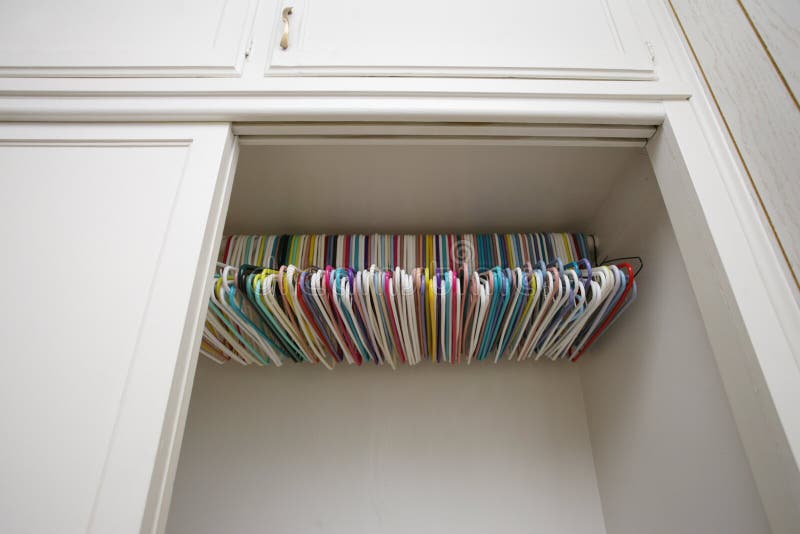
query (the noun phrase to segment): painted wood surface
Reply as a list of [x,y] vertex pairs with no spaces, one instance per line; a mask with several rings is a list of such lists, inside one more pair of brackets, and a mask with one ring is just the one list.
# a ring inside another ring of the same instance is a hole
[[800,3],[795,0],[740,0],[743,9],[763,42],[762,43],[773,59],[776,67],[781,72],[796,100],[800,92]]
[[[656,76],[644,38],[640,35],[627,0],[574,0],[567,2],[536,0],[489,3],[479,0],[462,0],[454,10],[451,1],[411,0],[399,4],[389,1],[364,2],[353,0],[334,2],[296,0],[269,2],[266,8],[272,12],[273,37],[267,75],[316,76],[457,76],[629,80],[654,80]],[[282,20],[285,6],[293,7],[285,27]],[[287,48],[278,45],[285,32]]]
[[[797,285],[800,274],[800,218],[797,207],[800,200],[800,111],[750,24],[746,13],[736,0],[708,2],[701,0],[671,0],[671,4],[694,52],[716,103],[752,182],[754,197],[762,206],[768,224],[773,228],[776,241]],[[784,66],[793,64],[800,53],[791,31],[785,38],[778,39],[779,32],[769,31],[770,41],[775,43],[776,56]],[[777,16],[775,11],[754,10],[756,24],[762,27]],[[788,21],[796,9],[787,11]]]
[[776,534],[792,534],[800,520],[800,477],[797,452],[800,448],[800,419],[797,408],[800,401],[800,372],[796,361],[800,340],[796,330],[787,330],[797,323],[799,314],[795,300],[787,291],[787,280],[779,275],[760,276],[775,269],[776,257],[766,241],[764,226],[751,222],[758,217],[741,178],[721,164],[714,154],[720,141],[706,138],[690,102],[669,104],[666,124],[647,146],[687,269],[726,393],[772,530]]
[[219,173],[231,137],[229,126],[5,125],[0,126],[0,179],[5,194],[0,195],[0,233],[10,255],[0,268],[9,283],[4,295],[7,315],[0,325],[5,354],[0,365],[0,402],[3,406],[2,474],[0,478],[0,532],[77,532],[139,533],[152,483],[164,478],[159,461],[169,448],[184,399],[181,394],[191,383],[199,338],[197,327],[214,251],[208,217],[216,198],[221,197]]
[[197,76],[237,76],[241,72],[255,8],[255,0],[228,1],[222,0],[200,0],[192,2],[149,0],[115,2],[111,3],[98,0],[82,0],[75,2],[61,2],[57,0],[38,0],[29,2],[0,2],[0,76],[117,77],[144,76],[192,77]]

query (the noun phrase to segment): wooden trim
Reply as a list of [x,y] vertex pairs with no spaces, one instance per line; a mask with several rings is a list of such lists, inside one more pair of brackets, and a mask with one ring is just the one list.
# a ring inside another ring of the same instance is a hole
[[458,136],[396,136],[363,135],[359,136],[244,136],[240,142],[242,146],[283,145],[287,146],[310,145],[412,145],[438,146],[442,145],[459,146],[485,146],[490,145],[513,146],[576,146],[599,147],[645,147],[646,139],[574,137],[541,137],[479,136],[470,137]]
[[466,122],[561,124],[658,125],[664,121],[663,102],[620,99],[552,98],[517,96],[496,97],[467,95],[455,96],[382,96],[369,93],[333,94],[323,92],[315,95],[282,95],[162,96],[24,96],[0,96],[0,121],[101,122],[153,121],[157,122],[174,121],[234,122],[315,121]]
[[434,77],[439,78],[458,77],[505,78],[573,80],[657,81],[659,79],[653,68],[553,68],[471,67],[425,66],[370,66],[346,65],[336,66],[318,65],[284,66],[269,66],[264,75],[270,77],[312,77],[382,76],[387,77]]
[[0,97],[128,97],[132,96],[169,98],[182,97],[192,98],[203,97],[210,101],[219,97],[344,96],[404,97],[408,98],[429,97],[483,97],[506,98],[525,97],[644,101],[685,100],[692,95],[685,84],[673,78],[651,82],[634,83],[619,81],[495,78],[454,78],[352,77],[344,78],[322,77],[248,77],[239,78],[178,78],[174,79],[154,78],[60,78],[0,78]]
[[579,124],[564,125],[558,124],[504,123],[474,122],[470,123],[386,122],[352,122],[340,121],[335,123],[313,122],[283,122],[239,123],[234,125],[234,134],[241,136],[324,136],[328,135],[337,137],[350,136],[388,136],[407,137],[414,136],[479,138],[510,137],[523,138],[548,137],[644,139],[651,138],[657,128],[653,126]]
[[[775,534],[793,533],[800,520],[800,420],[797,407],[800,403],[800,370],[796,360],[800,339],[795,326],[800,319],[797,308],[792,309],[793,299],[786,299],[785,282],[775,271],[774,265],[766,269],[762,264],[771,260],[760,251],[766,244],[757,235],[763,232],[755,207],[745,191],[746,185],[717,162],[713,154],[715,141],[703,136],[700,118],[687,102],[669,104],[666,124],[648,145],[648,150],[680,248],[746,455],[770,525]],[[776,302],[773,296],[783,291],[783,302]],[[740,205],[743,198],[749,205]]]

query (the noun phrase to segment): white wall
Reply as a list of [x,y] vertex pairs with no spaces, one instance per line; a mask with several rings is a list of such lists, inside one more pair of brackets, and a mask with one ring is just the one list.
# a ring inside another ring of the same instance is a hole
[[800,40],[800,4],[795,0],[742,0],[740,6],[752,23],[754,30],[761,37],[765,51],[771,55],[775,63],[775,67],[787,82],[788,89],[796,98],[800,93]]
[[642,255],[646,265],[638,279],[639,299],[582,360],[580,368],[602,503],[608,534],[712,533],[743,534],[769,533],[769,527],[730,410],[685,268],[647,157],[643,154],[637,167],[611,190],[607,199],[601,205],[592,228],[597,232],[602,253],[615,257],[633,254]]
[[733,145],[749,178],[752,192],[775,238],[775,244],[786,263],[786,269],[793,274],[797,298],[800,299],[800,220],[797,209],[800,198],[800,181],[798,173],[800,166],[800,107],[798,103],[800,80],[800,5],[796,0],[670,0],[673,11],[697,61],[697,65],[730,136]]
[[320,368],[287,366],[277,369],[218,365],[204,360],[199,364],[185,434],[167,532],[171,534],[235,533],[406,533],[413,532],[603,534],[604,530],[577,370],[568,364],[516,364],[446,367],[430,365],[394,372],[387,368],[338,368],[332,373]]
[[[583,231],[583,217],[629,164],[638,149],[627,147],[613,147],[461,145],[416,145],[331,144],[318,146],[242,146],[226,227],[226,234],[237,233],[351,233],[378,232],[395,233],[561,231]],[[577,177],[581,177],[581,187],[565,187]]]
[[631,169],[613,186],[583,227],[598,233],[604,254],[642,254],[647,265],[640,278],[640,297],[633,307],[577,365],[559,364],[441,368],[429,365],[414,369],[339,368],[334,373],[308,367],[273,369],[223,367],[204,361],[199,365],[176,482],[167,533],[256,532],[518,532],[699,533],[764,534],[770,531],[737,432],[682,260],[645,151],[628,159]]

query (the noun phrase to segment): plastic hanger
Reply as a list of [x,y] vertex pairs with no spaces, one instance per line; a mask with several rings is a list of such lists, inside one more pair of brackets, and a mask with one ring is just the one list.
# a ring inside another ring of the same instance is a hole
[[293,343],[284,330],[277,322],[271,312],[265,305],[261,297],[262,283],[268,272],[274,272],[263,269],[249,274],[246,286],[246,293],[255,310],[259,313],[265,326],[265,333],[270,332],[274,338],[275,343],[280,347],[280,351],[282,355],[296,362],[301,360],[300,351]]
[[575,355],[571,357],[571,361],[576,362],[589,346],[591,346],[613,320],[624,304],[634,285],[634,273],[632,267],[627,263],[621,263],[616,266],[623,270],[626,277],[626,281],[625,288],[614,306],[606,318],[594,332],[584,345]]
[[309,276],[309,285],[308,296],[314,303],[319,316],[326,326],[329,334],[336,342],[338,349],[332,352],[338,363],[342,363],[348,356],[353,357],[349,354],[350,350],[340,332],[332,310],[330,307],[324,281],[326,277],[326,271],[318,270]]
[[243,340],[247,341],[246,347],[255,351],[254,355],[263,364],[267,364],[263,357],[265,354],[274,361],[280,362],[269,344],[270,340],[240,306],[249,306],[248,300],[237,298],[236,286],[230,282],[231,267],[226,265],[215,286],[217,300],[216,304],[230,322],[236,326],[237,332]]
[[[636,298],[636,279],[629,264],[594,266],[586,257],[597,250],[596,237],[580,234],[549,234],[327,235],[323,234],[227,236],[219,259],[240,266],[222,265],[213,287],[201,344],[202,353],[219,362],[233,360],[245,364],[276,363],[284,359],[332,366],[344,362],[360,364],[365,359],[392,366],[417,364],[424,359],[444,363],[483,360],[492,353],[493,360],[539,358],[576,359],[614,323]],[[341,264],[363,267],[371,263],[370,269],[317,269],[322,265]],[[426,269],[403,270],[405,261],[429,263]],[[283,264],[295,262],[272,271],[262,266]]]
[[524,294],[527,281],[524,279],[521,268],[517,268],[512,272],[506,269],[506,276],[512,280],[512,289],[513,295],[508,307],[509,313],[506,314],[498,340],[498,344],[495,355],[495,363],[497,363],[504,352],[510,339],[510,335],[519,319],[519,315],[525,300]]
[[209,304],[209,308],[221,323],[225,325],[227,332],[231,334],[241,345],[244,350],[240,352],[251,364],[257,362],[263,365],[267,365],[267,359],[262,355],[257,347],[258,343],[252,339],[246,327],[242,327],[237,321],[234,314],[227,310],[225,303],[226,296],[222,284],[222,277],[220,276],[215,282],[211,297]]
[[[543,278],[543,273],[541,269],[537,269],[526,274],[527,280],[527,296],[521,319],[515,327],[512,336],[512,343],[508,351],[508,360],[512,359],[516,352],[520,342],[523,338],[524,334],[529,330],[529,326],[536,310],[539,300],[541,296],[544,283]],[[523,358],[520,352],[518,359]]]
[[355,315],[352,304],[351,283],[351,279],[352,273],[345,269],[336,269],[334,272],[335,282],[334,287],[335,303],[344,320],[345,327],[357,349],[361,357],[356,362],[359,366],[364,361],[368,361],[375,358],[370,353],[367,347],[368,343],[363,327],[359,323]]

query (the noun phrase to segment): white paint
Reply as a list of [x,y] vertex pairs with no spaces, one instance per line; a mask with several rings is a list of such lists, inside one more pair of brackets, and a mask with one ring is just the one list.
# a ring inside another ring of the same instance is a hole
[[464,124],[452,123],[448,124],[414,123],[347,123],[343,124],[316,122],[297,123],[291,122],[277,122],[273,123],[242,123],[234,125],[233,131],[237,135],[242,136],[241,143],[255,144],[254,136],[273,138],[295,139],[304,138],[356,137],[360,143],[370,138],[388,138],[392,140],[422,138],[430,139],[443,138],[456,138],[462,141],[474,138],[482,139],[517,140],[544,138],[581,140],[594,139],[626,141],[634,140],[643,141],[652,136],[656,130],[655,126],[605,125],[579,124],[514,124],[480,123]]
[[789,285],[766,237],[766,228],[752,223],[759,218],[742,181],[717,164],[715,149],[693,133],[702,127],[688,104],[670,108],[668,122],[648,147],[716,358],[718,366],[773,532],[792,533],[800,520],[800,474],[797,469],[800,440],[800,419],[796,408],[800,402],[800,372],[797,361],[799,342],[796,329],[798,310]]
[[[273,0],[247,0],[223,3],[213,0],[188,3],[178,0],[116,3],[112,8],[95,0],[72,2],[66,16],[62,5],[48,0],[39,0],[20,7],[6,6],[8,30],[0,39],[12,64],[0,69],[0,92],[7,94],[69,94],[148,93],[162,95],[174,93],[216,96],[221,93],[325,91],[331,93],[375,91],[382,86],[395,94],[418,94],[420,90],[506,95],[529,94],[551,97],[571,95],[587,98],[671,99],[690,96],[663,53],[664,45],[646,3],[629,0],[580,0],[568,3],[518,1],[494,7],[498,17],[479,20],[481,11],[490,8],[481,4],[474,11],[454,10],[445,2],[434,3],[448,9],[447,17],[463,18],[479,41],[496,27],[505,35],[491,44],[466,42],[436,70],[418,65],[416,77],[377,77],[394,69],[382,62],[350,71],[351,77],[329,76],[334,72],[326,68],[323,76],[304,77],[264,76],[278,40],[280,6]],[[422,50],[412,30],[398,45],[387,42],[388,31],[382,31],[379,39],[362,48],[388,47],[404,56],[411,52],[424,63],[431,54],[442,56],[440,39],[428,50]],[[436,22],[436,31],[465,42],[465,34],[450,22]],[[370,18],[390,3],[360,3],[359,11]],[[206,29],[218,23],[215,42]],[[657,57],[653,66],[648,48],[654,49]],[[573,63],[557,64],[556,55]],[[530,31],[535,25],[545,25],[544,31]],[[536,43],[534,50],[520,47],[526,43]],[[68,48],[73,43],[84,43],[82,49]],[[517,15],[521,10],[529,14],[526,21]],[[465,66],[447,67],[454,61],[461,61]],[[622,59],[604,63],[608,55]],[[488,47],[499,52],[486,57]],[[391,32],[406,31],[395,24]],[[566,46],[554,46],[555,41],[566,41]],[[24,63],[22,59],[29,56],[33,63]],[[515,62],[532,68],[514,67]],[[62,47],[54,46],[56,35]]]
[[178,359],[176,366],[159,444],[159,452],[153,472],[141,532],[164,532],[168,514],[172,490],[194,378],[206,308],[204,304],[208,301],[211,287],[207,282],[212,275],[222,235],[223,226],[238,158],[238,145],[232,136],[227,139],[223,154],[219,177],[212,202],[191,297]]
[[[457,10],[447,1],[414,0],[402,3],[346,0],[334,3],[306,0],[286,1],[271,1],[265,9],[273,11],[273,41],[267,75],[320,76],[474,76],[641,80],[655,79],[655,75],[643,38],[639,35],[626,0],[578,0],[559,2],[520,0],[495,4],[475,0],[461,1]],[[277,44],[282,34],[281,10],[290,4],[293,9],[289,21],[289,46],[285,51]]]
[[[669,82],[597,82],[556,80],[262,79],[269,56],[266,44],[255,45],[247,80],[124,80],[0,79],[0,119],[48,121],[262,121],[431,121],[656,125],[668,117],[664,131],[651,142],[650,151],[738,428],[773,530],[791,533],[800,522],[800,474],[797,469],[799,384],[796,355],[800,353],[800,312],[753,202],[736,161],[661,1],[630,4],[637,25],[653,46],[657,74]],[[97,140],[154,141],[154,147],[188,151],[185,186],[200,188],[186,198],[208,198],[208,204],[189,202],[179,230],[154,229],[155,237],[179,244],[158,274],[152,301],[166,306],[171,319],[158,324],[159,315],[144,314],[142,339],[175,341],[155,351],[145,349],[141,360],[131,352],[130,332],[100,312],[97,324],[118,335],[112,349],[134,359],[127,396],[120,409],[118,438],[111,447],[105,475],[99,474],[94,453],[109,443],[110,398],[121,398],[122,362],[104,357],[112,340],[104,339],[82,355],[103,373],[93,376],[52,357],[86,344],[86,336],[67,344],[80,311],[93,311],[110,296],[91,286],[59,318],[67,323],[46,324],[51,338],[42,338],[28,308],[6,320],[3,336],[12,350],[22,345],[45,359],[7,360],[21,372],[1,375],[12,384],[6,388],[10,435],[29,447],[3,447],[3,465],[12,475],[3,480],[3,525],[26,521],[39,531],[79,529],[93,487],[105,476],[97,501],[97,531],[128,532],[131,517],[153,513],[153,529],[160,524],[153,491],[168,500],[172,450],[181,439],[180,399],[189,389],[185,379],[193,366],[188,348],[204,303],[190,299],[205,276],[220,220],[214,199],[224,182],[191,177],[217,177],[228,134],[204,135],[193,127],[100,127],[83,124],[63,128],[6,126],[40,141],[33,162],[54,185],[42,194],[43,209],[58,241],[18,222],[39,211],[23,196],[38,186],[26,167],[10,192],[24,195],[3,214],[19,214],[21,218],[6,226],[8,248],[38,258],[43,248],[60,261],[60,273],[75,273],[78,251],[94,246],[102,260],[125,247],[105,239],[95,213],[73,209],[98,190],[115,199],[105,180],[127,177],[130,183],[145,183],[170,165],[165,155],[146,161],[127,152],[112,165],[105,159],[115,148],[67,166],[56,139],[80,139],[80,151],[93,154]],[[791,231],[794,140],[798,135],[786,125],[796,111],[772,95],[771,83],[755,92],[724,84],[743,95],[745,103],[728,109],[751,111],[764,93],[769,104],[756,119],[743,115],[741,131],[758,137],[761,165],[753,176],[767,177],[777,167],[773,203],[788,202],[786,211],[777,210]],[[42,51],[62,62],[49,75],[159,75],[159,68],[141,72],[132,59],[95,69],[50,46],[46,39],[9,46]],[[146,212],[131,201],[154,202],[143,187],[98,210],[125,235],[141,237],[130,221]],[[192,72],[155,39],[133,53],[143,57],[155,48],[175,75]],[[723,39],[738,38],[724,49],[734,51],[745,34],[726,26],[723,32],[702,39],[711,51]],[[42,302],[53,294],[31,293],[32,284],[22,284],[6,296],[14,302]],[[745,62],[757,83],[765,80],[762,59]],[[133,245],[138,266],[154,246],[150,241]],[[16,144],[3,165],[20,165],[23,146]],[[175,291],[161,291],[178,271],[186,285]],[[725,57],[751,57],[746,51],[712,60],[721,71],[730,67]],[[175,183],[171,173],[152,187],[161,193]],[[59,438],[65,460],[51,456],[53,435]],[[76,416],[85,405],[94,409],[91,425]],[[709,12],[701,27],[731,19]],[[142,512],[148,485],[143,482],[152,471],[149,507]],[[44,20],[42,28],[56,36],[58,22]],[[67,180],[84,185],[90,193],[64,187]],[[52,276],[51,269],[33,267],[24,272]],[[24,71],[32,75],[49,73],[40,64]],[[727,4],[709,3],[702,10],[724,9]],[[660,102],[692,95],[689,103]],[[20,399],[51,400],[56,402],[25,404]],[[135,305],[140,292],[123,293]],[[183,324],[171,313],[183,307]],[[114,257],[132,260],[126,248]],[[140,169],[135,178],[121,169]],[[90,15],[72,4],[78,17]],[[55,503],[43,515],[42,502]],[[64,495],[76,506],[66,509]],[[107,273],[92,273],[103,282]],[[118,42],[131,35],[127,27]],[[109,38],[95,41],[109,47]],[[74,434],[76,425],[87,432]]]
[[[461,95],[506,97],[527,95],[554,98],[601,98],[646,101],[685,99],[690,96],[687,86],[673,79],[633,82],[627,81],[496,78],[344,77],[263,77],[263,69],[258,77],[178,78],[0,78],[0,93],[8,95],[112,96],[139,95],[173,95],[203,97],[212,102],[224,95],[269,95],[326,94],[330,96],[346,94],[423,96],[430,95],[457,96]],[[246,67],[251,68],[254,62],[247,61]]]
[[198,369],[167,531],[172,534],[291,532],[322,532],[338,534],[430,532],[503,533],[605,533],[576,366],[547,364],[484,365],[406,368],[393,372],[387,368],[337,368],[334,372],[305,366],[290,366],[279,369],[251,369],[202,361]]
[[225,230],[227,234],[275,232],[344,233],[399,232],[404,233],[505,231],[593,231],[586,223],[613,183],[641,150],[629,148],[495,146],[485,144],[470,146],[462,141],[453,146],[431,146],[423,140],[415,145],[333,145],[329,139],[326,146],[243,146]]
[[170,410],[167,402],[178,360],[190,357],[189,346],[182,346],[187,315],[198,318],[199,302],[189,308],[191,293],[197,291],[198,260],[228,128],[224,126],[177,127],[8,125],[0,127],[0,174],[5,192],[1,199],[2,237],[12,255],[1,266],[3,277],[13,282],[6,288],[4,316],[0,333],[6,351],[0,368],[0,400],[3,406],[2,478],[0,482],[0,530],[7,532],[139,532],[165,418]]
[[488,145],[521,146],[643,147],[656,130],[654,126],[606,125],[598,124],[560,124],[444,123],[436,124],[418,122],[394,123],[373,122],[369,123],[274,122],[270,123],[241,123],[234,126],[234,132],[241,137],[242,146],[265,145],[305,146],[310,145],[416,145],[484,146]]
[[[767,522],[676,243],[646,154],[638,150],[537,147],[290,147],[244,146],[227,224],[229,231],[307,231],[309,226],[286,227],[286,222],[382,231],[411,211],[420,229],[443,222],[459,226],[471,220],[415,197],[409,205],[390,187],[401,174],[412,188],[417,181],[435,189],[439,180],[451,188],[465,186],[467,200],[484,198],[490,193],[471,182],[475,177],[491,175],[496,189],[518,191],[515,197],[490,200],[477,209],[482,230],[513,222],[529,229],[558,217],[547,211],[551,206],[570,217],[558,223],[599,230],[602,250],[621,255],[642,252],[649,267],[640,287],[642,296],[626,318],[575,366],[486,366],[481,369],[423,367],[394,374],[384,369],[338,369],[333,374],[317,369],[243,369],[204,364],[198,377],[167,532],[259,531],[394,531],[424,529],[417,521],[432,520],[431,530],[500,531],[575,531],[567,525],[553,523],[555,517],[585,516],[584,501],[567,492],[543,509],[536,506],[553,493],[549,472],[563,459],[542,446],[539,430],[558,421],[565,426],[582,425],[586,414],[548,389],[555,384],[572,400],[584,396],[591,431],[582,447],[590,447],[599,477],[585,471],[586,485],[598,484],[608,532],[769,532]],[[464,444],[528,439],[525,453],[548,460],[523,482],[493,462],[496,472],[474,474],[488,462],[500,461],[492,455],[447,457],[440,450],[418,449],[407,442],[410,436],[440,441],[443,424],[455,443]],[[384,218],[365,211],[369,203],[337,214],[324,213],[324,205],[350,205],[324,183],[364,188],[371,180],[389,201],[380,205]],[[473,424],[460,428],[461,414],[426,409],[471,397],[471,387],[481,390]],[[463,507],[477,479],[500,497],[492,506]],[[582,391],[560,383],[576,369],[582,372]],[[455,514],[438,495],[450,494],[451,485],[459,507]],[[514,503],[519,494],[529,496],[521,510],[496,503]],[[358,455],[364,443],[377,443],[367,460]],[[661,165],[663,181],[679,179],[674,170]],[[379,406],[385,400],[392,417],[387,428]],[[329,496],[316,502],[302,500],[312,490]],[[350,494],[365,506],[353,507],[344,498]],[[399,417],[407,402],[414,417]],[[269,185],[282,180],[288,184],[279,191]],[[451,478],[441,481],[443,461]],[[321,198],[306,193],[325,189]],[[296,214],[311,202],[310,213]],[[519,392],[520,379],[530,385]],[[570,198],[576,188],[585,194]],[[370,406],[367,413],[352,406]],[[273,458],[265,451],[283,451]],[[535,519],[523,515],[534,509]],[[562,185],[580,183],[583,189]]]
[[87,76],[113,77],[118,76],[235,76],[239,74],[244,60],[244,49],[249,38],[256,0],[227,1],[223,0],[180,1],[145,0],[110,3],[96,0],[84,0],[66,3],[55,0],[38,0],[27,2],[0,2],[0,76],[40,77]]
[[[800,201],[800,151],[798,143],[800,136],[800,112],[779,77],[738,3],[734,0],[712,2],[693,0],[673,0],[673,4],[706,76],[733,137],[738,146],[787,256],[788,262],[800,277],[800,219],[797,215],[797,206]],[[800,300],[800,292],[795,288],[795,294]]]
[[650,142],[650,153],[714,352],[726,392],[773,532],[793,533],[800,522],[800,471],[798,467],[798,399],[791,397],[800,391],[797,357],[800,352],[800,311],[793,283],[785,269],[775,269],[783,260],[775,249],[772,233],[753,199],[749,181],[714,105],[695,69],[690,53],[666,4],[653,12],[665,22],[662,31],[682,78],[690,84],[695,95],[686,105],[665,105],[669,114],[662,133]]
[[0,120],[11,121],[164,121],[300,121],[348,121],[455,122],[595,124],[646,125],[650,126],[660,124],[665,116],[661,102],[570,98],[539,98],[509,95],[500,97],[471,94],[393,95],[389,93],[356,93],[344,95],[323,91],[315,94],[284,94],[236,92],[232,94],[202,95],[163,95],[147,94],[125,95],[92,95],[72,94],[67,97],[46,95],[14,96],[0,96]]
[[[497,7],[475,2],[472,9],[453,10],[448,2],[419,2],[417,6],[404,5],[398,13],[411,18],[422,16],[440,18],[423,25],[436,42],[421,43],[419,30],[395,44],[388,40],[389,33],[409,31],[394,17],[390,25],[361,25],[363,30],[381,35],[379,39],[356,45],[341,28],[351,27],[340,4],[317,3],[317,9],[332,9],[340,26],[327,19],[323,29],[351,48],[380,61],[355,68],[347,78],[343,70],[319,72],[325,77],[265,79],[264,73],[276,42],[281,5],[272,0],[245,0],[234,2],[210,0],[188,3],[181,0],[108,3],[86,0],[65,5],[51,0],[40,0],[0,7],[0,91],[8,94],[63,93],[100,94],[116,91],[164,95],[176,92],[206,95],[235,92],[241,94],[312,91],[374,91],[377,86],[389,87],[390,92],[417,92],[424,87],[451,92],[537,93],[552,96],[568,94],[644,98],[687,98],[686,91],[672,81],[670,70],[659,67],[657,76],[637,27],[649,15],[631,0],[583,0],[568,5],[520,0]],[[381,68],[402,72],[383,63],[388,55],[376,49],[387,46],[402,56],[424,63],[414,68],[429,80],[375,78]],[[380,18],[392,5],[351,4],[361,18]],[[445,55],[443,33],[459,44],[451,48],[458,56]],[[487,32],[502,32],[502,38],[491,40],[491,48],[481,41]],[[483,18],[486,11],[497,9],[497,24],[486,23],[496,17]],[[432,70],[430,57],[437,54],[443,62]],[[316,52],[324,52],[333,44],[324,36],[324,46]],[[228,120],[206,116],[194,120]],[[533,76],[538,79],[512,79],[516,76]],[[212,104],[197,109],[215,109]],[[293,23],[298,22],[296,5]]]
[[767,534],[771,532],[745,455],[689,280],[647,157],[642,155],[612,188],[590,225],[598,235],[604,256],[641,255],[646,265],[637,279],[640,294],[634,305],[580,363],[580,373],[607,532],[617,534],[696,532],[739,534]]
[[763,40],[766,46],[796,97],[800,96],[800,30],[800,3],[793,0],[742,0],[742,4]]
[[640,139],[574,137],[531,137],[491,136],[487,137],[473,136],[458,136],[454,137],[436,136],[403,136],[397,137],[369,136],[341,137],[332,139],[328,136],[302,135],[304,136],[250,136],[240,144],[244,146],[350,146],[354,145],[365,146],[409,145],[414,146],[457,146],[462,147],[479,146],[545,146],[568,147],[609,147],[642,148],[646,146],[646,140]]

